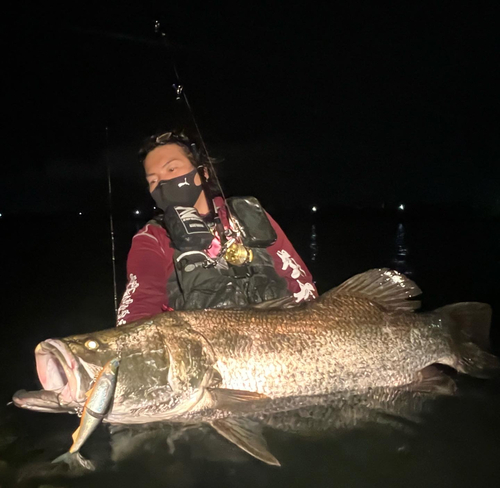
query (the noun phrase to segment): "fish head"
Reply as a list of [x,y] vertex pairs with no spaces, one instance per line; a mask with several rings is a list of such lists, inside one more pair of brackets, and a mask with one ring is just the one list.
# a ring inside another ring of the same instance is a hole
[[108,417],[117,423],[140,423],[146,417],[152,420],[167,420],[193,407],[201,398],[205,387],[213,386],[219,381],[214,376],[213,366],[215,359],[211,348],[202,335],[195,332],[180,321],[178,316],[171,313],[158,323],[150,320],[87,334],[70,336],[62,339],[49,339],[40,343],[35,349],[36,367],[42,390],[29,392],[23,390],[14,394],[13,401],[16,406],[27,409],[46,412],[68,412],[81,410],[87,399],[87,393],[95,380],[106,364],[119,366],[112,407]]
[[114,329],[97,333],[71,336],[63,339],[48,339],[38,344],[35,350],[35,358],[38,377],[43,390],[33,391],[20,390],[14,394],[13,401],[16,406],[26,409],[44,412],[74,412],[82,408],[87,398],[87,393],[91,387],[94,380],[108,362],[116,361],[117,355],[117,344],[113,334]]

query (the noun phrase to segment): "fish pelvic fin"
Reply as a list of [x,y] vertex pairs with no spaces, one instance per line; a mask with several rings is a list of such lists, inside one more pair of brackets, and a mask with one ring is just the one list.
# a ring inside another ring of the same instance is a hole
[[370,270],[352,277],[337,287],[322,295],[319,299],[320,303],[327,304],[332,299],[337,296],[352,296],[366,298],[380,305],[386,309],[392,311],[412,312],[420,308],[420,301],[410,299],[422,293],[419,287],[411,280],[404,275],[394,270],[387,268],[379,268]]
[[490,378],[500,374],[500,359],[484,350],[489,348],[489,333],[491,321],[491,308],[488,304],[477,302],[462,302],[445,306],[436,310],[449,324],[452,337],[455,341],[457,360],[454,366],[459,372],[480,378]]
[[246,452],[256,458],[270,465],[281,466],[278,460],[269,452],[267,443],[262,434],[262,429],[261,425],[254,421],[244,418],[228,418],[211,421],[211,425],[216,431],[228,440],[233,443]]

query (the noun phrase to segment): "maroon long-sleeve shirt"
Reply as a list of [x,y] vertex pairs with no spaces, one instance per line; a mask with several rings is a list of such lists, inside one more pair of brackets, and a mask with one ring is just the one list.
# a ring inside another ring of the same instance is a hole
[[[171,246],[171,241],[164,228],[156,225],[148,224],[133,237],[127,263],[127,272],[128,282],[118,310],[117,325],[122,325],[166,311],[171,310],[166,284],[174,270],[173,256],[175,251]],[[278,224],[268,215],[271,225],[275,229],[277,236],[276,242],[266,249],[274,261],[275,270],[279,276],[285,278],[289,290],[297,302],[317,297],[317,292],[310,272]],[[219,211],[222,222],[226,221],[226,209],[222,204]],[[220,248],[219,238],[214,238],[213,248]]]

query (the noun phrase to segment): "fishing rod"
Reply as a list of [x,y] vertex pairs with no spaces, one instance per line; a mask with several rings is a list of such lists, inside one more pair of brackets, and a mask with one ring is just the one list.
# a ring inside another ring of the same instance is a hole
[[110,231],[111,251],[113,282],[113,294],[114,302],[115,318],[117,317],[118,311],[117,283],[116,280],[116,263],[115,242],[114,221],[113,216],[112,195],[111,171],[109,153],[109,127],[105,126],[106,142],[106,157],[105,155],[107,172],[108,194],[109,218]]
[[[250,247],[252,244],[257,247],[266,247],[276,241],[276,234],[260,204],[256,199],[249,197],[239,199],[240,203],[236,203],[236,198],[231,204],[225,195],[214,167],[202,134],[185,90],[180,78],[174,56],[171,49],[172,43],[168,41],[166,34],[161,29],[160,21],[156,20],[154,26],[155,33],[159,35],[165,46],[169,50],[176,82],[172,86],[177,101],[184,101],[194,126],[206,160],[219,191],[226,205],[229,226],[227,230],[223,226],[205,175],[205,166],[201,163],[197,169],[207,197],[207,203],[215,225],[221,244],[221,248],[215,260],[207,260],[207,266],[215,265],[223,258],[230,264],[237,266],[247,264],[253,260],[253,252]],[[250,228],[256,225],[255,222],[259,222],[259,226],[260,238],[253,237]]]
[[[211,159],[206,145],[200,129],[183,85],[181,81],[173,53],[171,55],[171,61],[176,81],[172,86],[175,92],[175,96],[177,101],[183,100],[187,108],[195,129],[207,162],[211,169],[212,176],[224,201],[226,198]],[[223,245],[227,241],[225,231],[216,208],[210,191],[205,173],[203,164],[200,164],[197,168],[204,190],[207,189],[208,196],[207,203],[215,224],[216,229]],[[161,28],[160,22],[157,19],[154,24],[154,31],[160,37],[161,41],[168,50],[173,45],[169,42],[165,33]],[[228,211],[229,216],[231,219],[231,213],[229,208]]]

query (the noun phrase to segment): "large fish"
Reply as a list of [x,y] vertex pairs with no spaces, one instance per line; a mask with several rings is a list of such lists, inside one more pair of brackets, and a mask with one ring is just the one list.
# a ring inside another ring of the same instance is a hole
[[[92,380],[107,362],[118,355],[121,359],[113,402],[104,421],[116,424],[135,424],[159,421],[183,422],[198,419],[205,410],[216,409],[222,412],[236,412],[262,401],[293,396],[307,396],[382,387],[394,387],[428,381],[427,367],[436,363],[447,365],[472,376],[486,377],[500,368],[499,359],[475,345],[486,342],[492,313],[489,305],[478,303],[458,303],[427,313],[414,313],[420,302],[410,299],[422,293],[416,285],[403,275],[389,269],[375,269],[355,276],[314,301],[289,309],[206,310],[170,312],[117,328],[59,339],[50,339],[39,344],[35,351],[38,375],[44,390],[37,392],[18,391],[13,399],[17,406],[38,411],[67,412],[81,409]],[[224,415],[211,425],[224,436],[260,459],[273,464],[278,463],[259,440],[230,421],[230,416]]]

